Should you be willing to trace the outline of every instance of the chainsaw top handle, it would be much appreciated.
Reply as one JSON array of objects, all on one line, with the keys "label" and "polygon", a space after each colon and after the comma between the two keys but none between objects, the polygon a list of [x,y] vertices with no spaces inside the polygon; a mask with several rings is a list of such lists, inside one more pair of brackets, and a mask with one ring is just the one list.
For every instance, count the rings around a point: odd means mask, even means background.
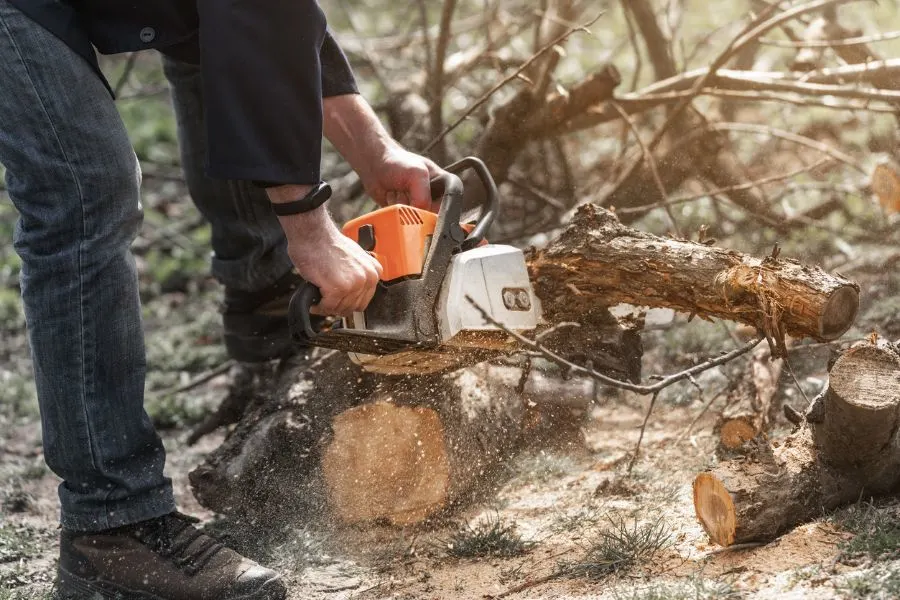
[{"label": "chainsaw top handle", "polygon": [[[466,157],[446,167],[447,172],[456,175],[470,169],[474,171],[484,188],[485,193],[481,208],[481,214],[474,229],[470,233],[462,244],[462,251],[471,249],[477,246],[484,240],[489,229],[493,223],[499,210],[499,196],[497,187],[494,180],[484,162],[475,157]],[[432,195],[436,196],[433,190]]]}]

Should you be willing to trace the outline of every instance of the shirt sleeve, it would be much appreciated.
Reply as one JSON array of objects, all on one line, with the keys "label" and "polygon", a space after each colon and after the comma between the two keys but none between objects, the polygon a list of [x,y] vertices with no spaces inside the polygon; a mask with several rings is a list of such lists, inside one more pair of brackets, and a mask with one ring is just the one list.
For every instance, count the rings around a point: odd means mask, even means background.
[{"label": "shirt sleeve", "polygon": [[358,94],[359,90],[351,67],[345,54],[329,30],[325,38],[320,54],[322,69],[322,91],[323,97],[329,97],[350,94]]},{"label": "shirt sleeve", "polygon": [[[334,40],[329,43],[325,16],[315,0],[198,0],[200,28],[200,53],[208,144],[208,174],[215,178],[265,181],[277,184],[315,184],[319,183],[323,133],[322,100],[324,88],[340,93],[355,86],[346,58]],[[323,75],[323,62],[328,66],[328,75]]]}]

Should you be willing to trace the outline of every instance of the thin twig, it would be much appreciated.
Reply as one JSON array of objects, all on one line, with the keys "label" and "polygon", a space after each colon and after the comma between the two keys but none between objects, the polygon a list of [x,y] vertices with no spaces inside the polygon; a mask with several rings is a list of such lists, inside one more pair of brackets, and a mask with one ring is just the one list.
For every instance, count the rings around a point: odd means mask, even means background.
[{"label": "thin twig", "polygon": [[803,389],[798,380],[793,370],[792,366],[786,352],[783,357],[784,364],[794,383],[797,388],[800,392],[806,402],[806,404],[808,407],[811,403],[809,398]]},{"label": "thin twig", "polygon": [[527,348],[540,354],[545,358],[570,371],[589,376],[606,385],[644,395],[654,394],[676,383],[715,367],[726,363],[748,352],[757,346],[764,338],[760,337],[737,349],[675,374],[663,377],[656,383],[651,385],[641,385],[615,379],[602,374],[596,371],[568,361],[535,341],[531,340],[512,330],[496,320],[473,299],[467,295],[466,299],[481,315],[486,322],[496,327],[511,336]]},{"label": "thin twig", "polygon": [[722,395],[728,388],[730,386],[726,385],[721,389],[711,396],[691,422],[680,435],[676,438],[675,443],[676,445],[681,443],[691,432],[693,428],[708,411],[712,406]]},{"label": "thin twig", "polygon": [[421,151],[426,154],[430,150],[463,122],[476,110],[486,102],[498,91],[517,78],[536,60],[577,31],[583,31],[589,33],[588,27],[594,24],[604,14],[602,12],[583,25],[578,27],[569,29],[535,53],[516,70],[492,87],[467,108],[458,119],[449,125]]},{"label": "thin twig", "polygon": [[876,42],[892,40],[900,38],[900,31],[891,31],[877,34],[830,40],[805,40],[799,41],[766,39],[765,38],[758,40],[762,44],[776,47],[793,49],[812,48],[827,48],[832,47],[865,45]]},{"label": "thin twig", "polygon": [[679,238],[683,237],[680,230],[671,208],[671,204],[667,201],[668,197],[667,191],[659,174],[656,162],[650,150],[644,143],[634,121],[621,107],[616,101],[610,100],[609,105],[620,114],[622,118],[627,124],[640,147],[651,173],[660,195],[660,199],[653,207],[663,207],[668,217],[674,233]]},{"label": "thin twig", "polygon": [[863,165],[852,157],[826,144],[810,138],[784,130],[765,125],[742,123],[727,123],[712,123],[711,128],[718,131],[733,131],[767,135],[778,138],[819,151],[855,169],[868,177],[868,172]]},{"label": "thin twig", "polygon": [[[675,205],[702,199],[714,195],[722,194],[749,189],[772,183],[783,181],[811,171],[828,163],[831,158],[824,158],[809,166],[805,166],[785,174],[772,176],[732,186],[711,189],[700,193],[676,197],[665,201],[670,205]],[[642,213],[660,206],[659,202],[640,206],[617,209],[617,214]]]},{"label": "thin twig", "polygon": [[192,390],[206,383],[215,378],[228,372],[235,364],[234,360],[229,359],[224,363],[186,383],[179,387],[166,391],[155,394],[156,397],[173,396]]},{"label": "thin twig", "polygon": [[629,462],[627,469],[627,473],[631,473],[638,459],[641,446],[645,434],[645,430],[659,395],[658,391],[653,394],[641,427],[639,437],[637,442],[631,459]]}]

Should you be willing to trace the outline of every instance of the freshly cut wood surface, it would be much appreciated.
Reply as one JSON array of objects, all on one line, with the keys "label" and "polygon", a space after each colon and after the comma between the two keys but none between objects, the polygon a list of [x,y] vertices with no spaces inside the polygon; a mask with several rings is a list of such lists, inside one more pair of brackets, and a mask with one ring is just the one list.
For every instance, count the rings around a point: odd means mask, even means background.
[{"label": "freshly cut wood surface", "polygon": [[337,517],[346,524],[384,518],[394,525],[406,525],[418,522],[446,505],[450,483],[450,465],[441,417],[432,408],[400,406],[384,401],[378,401],[347,410],[334,418],[332,425],[334,434],[321,459],[330,502]]}]

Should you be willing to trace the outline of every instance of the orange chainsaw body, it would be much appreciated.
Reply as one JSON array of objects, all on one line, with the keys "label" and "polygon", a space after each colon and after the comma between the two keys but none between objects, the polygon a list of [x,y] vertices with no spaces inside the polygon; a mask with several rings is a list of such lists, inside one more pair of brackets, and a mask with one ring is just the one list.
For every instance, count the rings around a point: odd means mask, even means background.
[{"label": "orange chainsaw body", "polygon": [[[344,234],[359,244],[379,261],[383,269],[382,280],[386,282],[421,276],[428,248],[436,226],[438,215],[432,212],[405,205],[390,205],[349,221],[341,228]],[[469,233],[474,226],[470,224],[462,224],[463,229]]]}]

